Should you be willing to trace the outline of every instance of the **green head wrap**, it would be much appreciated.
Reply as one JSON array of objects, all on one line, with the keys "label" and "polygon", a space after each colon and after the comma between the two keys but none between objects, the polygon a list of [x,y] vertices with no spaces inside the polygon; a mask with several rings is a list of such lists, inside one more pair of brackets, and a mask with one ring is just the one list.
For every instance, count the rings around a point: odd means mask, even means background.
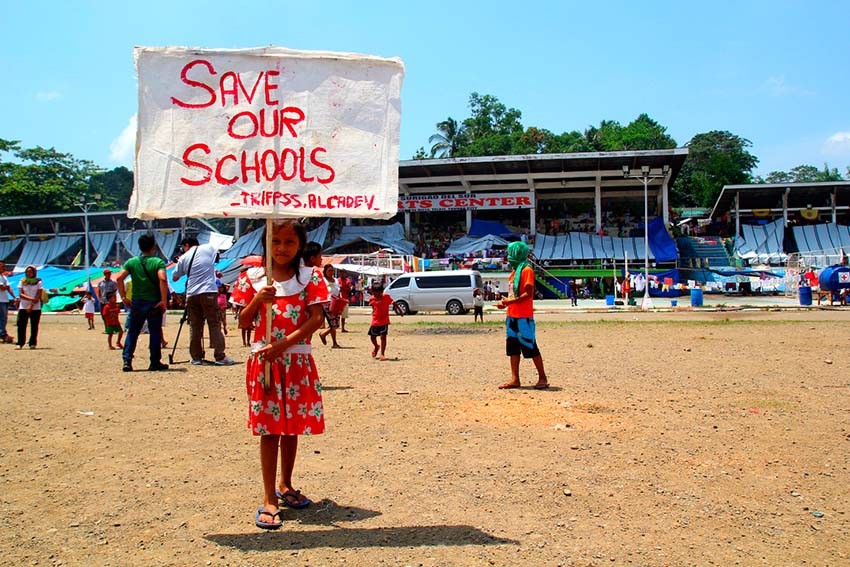
[{"label": "green head wrap", "polygon": [[522,270],[528,265],[527,259],[529,254],[529,249],[526,243],[520,241],[516,241],[509,244],[507,251],[507,258],[510,265],[515,271],[513,284],[514,290],[514,296],[518,297],[520,293],[520,283]]}]

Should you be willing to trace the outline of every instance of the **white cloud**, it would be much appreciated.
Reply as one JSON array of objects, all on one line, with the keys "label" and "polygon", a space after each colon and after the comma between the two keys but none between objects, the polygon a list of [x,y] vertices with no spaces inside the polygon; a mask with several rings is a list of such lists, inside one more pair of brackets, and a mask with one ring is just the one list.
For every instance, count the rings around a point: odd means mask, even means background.
[{"label": "white cloud", "polygon": [[125,165],[131,166],[135,149],[137,126],[137,115],[134,114],[129,120],[128,124],[117,137],[110,144],[110,155],[109,157],[111,161]]},{"label": "white cloud", "polygon": [[837,132],[828,138],[824,143],[822,147],[822,151],[826,156],[845,157],[850,157],[850,131],[845,131],[841,132]]},{"label": "white cloud", "polygon": [[35,99],[39,102],[49,102],[60,99],[62,96],[60,92],[54,91],[40,91],[35,94]]},{"label": "white cloud", "polygon": [[770,76],[763,84],[763,87],[773,96],[811,96],[815,94],[814,92],[803,87],[787,83],[785,79],[784,75]]}]

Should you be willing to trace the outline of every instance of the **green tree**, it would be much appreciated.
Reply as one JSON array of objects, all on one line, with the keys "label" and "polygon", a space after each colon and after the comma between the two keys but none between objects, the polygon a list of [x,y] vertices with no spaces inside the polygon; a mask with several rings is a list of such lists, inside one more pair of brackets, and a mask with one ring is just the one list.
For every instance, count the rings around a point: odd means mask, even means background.
[{"label": "green tree", "polygon": [[[781,171],[775,171],[770,173],[769,173],[763,181],[763,182],[771,184],[776,184],[789,183],[793,181],[793,176],[787,172]],[[755,180],[758,182],[762,181],[760,177]]]},{"label": "green tree", "polygon": [[586,142],[591,149],[590,151],[618,151],[623,149],[622,133],[623,129],[619,122],[615,121],[602,120],[598,128],[593,126],[590,127],[584,131],[584,137]]},{"label": "green tree", "polygon": [[417,150],[412,157],[413,160],[421,160],[428,159],[428,155],[425,151],[424,147],[420,146]]},{"label": "green tree", "polygon": [[454,119],[450,117],[436,125],[438,132],[429,137],[429,144],[433,144],[430,151],[430,156],[442,158],[453,157],[457,154],[459,147],[463,144],[465,137],[465,131],[463,126]]},{"label": "green tree", "polygon": [[508,108],[495,97],[491,95],[483,95],[473,92],[470,96],[469,104],[471,116],[462,122],[465,133],[464,142],[458,147],[457,156],[468,156],[509,155],[515,139],[519,138],[524,133],[524,128],[520,121],[522,112],[513,108]]},{"label": "green tree", "polygon": [[729,184],[743,184],[752,182],[751,171],[758,164],[758,159],[746,150],[752,145],[750,141],[726,131],[713,131],[695,135],[687,144],[689,154],[671,190],[671,206],[694,206],[709,207],[713,206],[723,186]]},{"label": "green tree", "polygon": [[123,166],[119,166],[111,170],[97,172],[91,178],[89,192],[89,197],[98,193],[101,197],[94,209],[98,210],[127,210],[134,185],[134,173]]},{"label": "green tree", "polygon": [[[821,182],[842,181],[843,179],[837,168],[830,168],[825,162],[823,170],[820,170],[814,166],[810,165],[800,165],[793,168],[788,172],[780,171],[776,171],[769,173],[763,181],[767,183],[806,183]],[[760,177],[757,181],[762,181]]]},{"label": "green tree", "polygon": [[89,190],[91,177],[99,171],[91,161],[75,159],[71,154],[61,153],[52,148],[37,147],[21,149],[18,142],[3,140],[0,143],[0,151],[9,152],[16,158],[16,162],[5,162],[0,179],[0,214],[7,216],[66,212],[72,210],[81,197]]},{"label": "green tree", "polygon": [[620,135],[620,139],[622,146],[621,150],[643,150],[668,149],[677,147],[676,141],[666,133],[666,127],[664,127],[644,113],[642,113],[633,121],[621,130]]}]

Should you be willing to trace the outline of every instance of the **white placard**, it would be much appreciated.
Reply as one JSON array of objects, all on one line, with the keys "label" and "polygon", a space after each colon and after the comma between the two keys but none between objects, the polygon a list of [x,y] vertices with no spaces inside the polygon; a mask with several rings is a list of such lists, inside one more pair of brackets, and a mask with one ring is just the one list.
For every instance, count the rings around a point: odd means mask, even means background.
[{"label": "white placard", "polygon": [[332,217],[388,218],[396,214],[398,191],[398,153],[401,110],[400,97],[404,68],[402,61],[354,54],[298,51],[272,47],[246,50],[221,50],[137,47],[134,52],[139,83],[139,107],[134,190],[127,215],[133,218],[326,216]]}]

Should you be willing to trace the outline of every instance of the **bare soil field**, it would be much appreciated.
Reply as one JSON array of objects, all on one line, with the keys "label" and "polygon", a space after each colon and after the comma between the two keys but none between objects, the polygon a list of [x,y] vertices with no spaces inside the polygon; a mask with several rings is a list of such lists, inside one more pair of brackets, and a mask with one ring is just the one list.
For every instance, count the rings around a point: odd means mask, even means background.
[{"label": "bare soil field", "polygon": [[[844,311],[752,312],[670,313],[550,313],[538,317],[538,337],[552,389],[535,391],[533,364],[522,361],[523,389],[504,391],[495,388],[508,377],[501,316],[488,313],[485,325],[472,325],[472,317],[414,316],[393,320],[386,363],[371,359],[366,313],[353,314],[339,351],[317,344],[313,351],[323,380],[327,427],[325,435],[301,438],[295,482],[315,503],[305,510],[284,509],[284,528],[262,533],[252,521],[261,497],[258,443],[246,427],[244,367],[173,365],[170,371],[121,373],[120,351],[109,351],[101,331],[87,331],[83,315],[45,315],[36,351],[0,344],[0,563],[4,565],[742,565],[848,565],[850,555],[850,319]],[[247,351],[230,328],[228,354],[243,362]],[[187,360],[188,331],[185,327],[175,359]],[[136,368],[147,368],[145,336],[137,353]],[[173,341],[179,317],[170,314],[166,334]]]}]

